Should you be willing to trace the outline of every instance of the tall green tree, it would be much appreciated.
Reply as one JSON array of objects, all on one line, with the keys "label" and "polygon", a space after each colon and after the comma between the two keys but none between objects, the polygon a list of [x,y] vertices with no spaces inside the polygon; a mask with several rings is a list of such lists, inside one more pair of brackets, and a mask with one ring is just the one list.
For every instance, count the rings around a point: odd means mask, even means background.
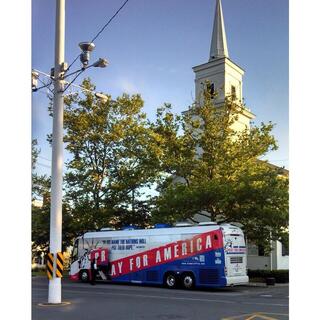
[{"label": "tall green tree", "polygon": [[161,163],[163,172],[170,174],[159,187],[160,194],[155,200],[155,209],[153,213],[153,222],[163,221],[172,222],[188,219],[194,220],[195,214],[208,216],[213,221],[241,223],[248,238],[259,244],[268,244],[270,239],[287,239],[288,217],[288,177],[283,174],[283,170],[271,165],[266,161],[258,160],[263,156],[272,151],[277,149],[277,143],[271,132],[273,128],[273,123],[262,124],[240,132],[234,129],[234,125],[245,106],[235,104],[232,99],[227,98],[224,105],[218,107],[214,105],[212,97],[209,91],[205,91],[201,104],[195,104],[181,117],[174,117],[169,108],[165,108],[158,114],[155,129],[165,141],[166,149]]},{"label": "tall green tree", "polygon": [[[71,160],[67,162],[66,187],[67,199],[72,207],[75,220],[78,224],[80,230],[100,228],[107,225],[112,225],[118,227],[129,222],[144,226],[148,224],[150,219],[146,199],[142,198],[142,188],[148,188],[154,182],[158,173],[156,169],[161,150],[156,135],[150,127],[145,115],[142,111],[143,101],[139,95],[123,95],[114,100],[109,99],[101,100],[89,91],[84,91],[84,97],[76,94],[65,99],[65,138],[66,148],[71,155]],[[82,86],[89,90],[95,90],[95,86],[87,79],[83,81]]]}]

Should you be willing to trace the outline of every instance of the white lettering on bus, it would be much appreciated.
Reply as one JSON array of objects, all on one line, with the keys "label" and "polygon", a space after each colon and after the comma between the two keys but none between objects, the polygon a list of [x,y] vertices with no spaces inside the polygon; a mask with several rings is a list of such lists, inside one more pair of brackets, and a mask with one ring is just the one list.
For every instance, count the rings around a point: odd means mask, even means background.
[{"label": "white lettering on bus", "polygon": [[206,244],[205,248],[207,249],[212,247],[212,244],[210,235],[207,235],[206,240]]},{"label": "white lettering on bus", "polygon": [[156,253],[156,263],[161,262],[161,259],[160,250],[157,250]]},{"label": "white lettering on bus", "polygon": [[193,253],[193,240],[191,240],[190,243],[190,253]]},{"label": "white lettering on bus", "polygon": [[103,249],[101,252],[101,262],[104,262],[106,259],[105,255],[105,251]]},{"label": "white lettering on bus", "polygon": [[133,269],[133,258],[131,258],[129,259],[130,267],[130,271],[134,270]]},{"label": "white lettering on bus", "polygon": [[136,267],[139,268],[140,268],[141,264],[141,259],[138,255],[138,257],[136,257]]},{"label": "white lettering on bus", "polygon": [[171,247],[167,247],[169,248],[164,248],[164,260],[168,260],[171,259]]},{"label": "white lettering on bus", "polygon": [[174,256],[175,258],[179,257],[178,253],[178,249],[179,245],[177,244],[175,245],[174,246]]},{"label": "white lettering on bus", "polygon": [[183,242],[185,243],[182,243],[182,253],[180,254],[184,255],[187,255],[187,243]]},{"label": "white lettering on bus", "polygon": [[112,264],[111,271],[111,276],[116,275],[115,266],[116,265]]},{"label": "white lettering on bus", "polygon": [[202,242],[202,238],[198,238],[197,241],[197,251],[201,251],[202,247],[201,242]]},{"label": "white lettering on bus", "polygon": [[122,273],[122,263],[124,262],[120,261],[122,262],[118,262],[118,265],[119,273]]},{"label": "white lettering on bus", "polygon": [[144,254],[143,257],[143,264],[144,268],[146,266],[148,266],[148,258],[147,254]]}]

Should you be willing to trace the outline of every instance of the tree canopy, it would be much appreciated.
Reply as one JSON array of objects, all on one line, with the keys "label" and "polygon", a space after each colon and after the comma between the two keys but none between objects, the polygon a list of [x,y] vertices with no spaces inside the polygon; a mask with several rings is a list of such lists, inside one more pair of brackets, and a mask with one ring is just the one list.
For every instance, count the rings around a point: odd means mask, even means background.
[{"label": "tree canopy", "polygon": [[162,161],[162,169],[171,175],[166,178],[159,187],[160,194],[155,201],[155,208],[153,212],[153,221],[173,222],[189,219],[196,222],[196,215],[209,217],[211,221],[241,223],[248,238],[260,244],[267,244],[270,239],[285,239],[287,235],[288,219],[288,177],[283,175],[281,169],[259,159],[269,152],[277,149],[277,143],[271,132],[273,128],[273,123],[262,124],[242,131],[235,130],[233,125],[245,107],[237,104],[228,97],[223,105],[218,107],[214,105],[210,92],[205,92],[201,104],[195,104],[181,117],[173,116],[169,108],[163,109],[158,113],[157,126],[158,131],[166,141],[166,151]]},{"label": "tree canopy", "polygon": [[[131,96],[124,94],[116,99],[101,100],[89,91],[85,91],[83,99],[77,94],[66,99],[65,118],[65,138],[66,148],[72,157],[67,163],[67,173],[65,178],[66,186],[66,196],[73,209],[75,218],[80,224],[82,230],[100,228],[108,224],[117,227],[131,223],[147,226],[150,216],[146,206],[146,199],[142,198],[141,190],[150,186],[155,180],[158,173],[156,169],[160,151],[157,140],[157,136],[151,129],[145,115],[142,111],[143,101],[139,95]],[[95,90],[94,85],[87,78],[82,85],[89,90]]]},{"label": "tree canopy", "polygon": [[[205,91],[200,103],[195,103],[185,112],[180,115],[174,115],[170,103],[158,108],[155,122],[149,121],[143,111],[143,101],[140,95],[132,95],[124,94],[113,101],[109,95],[107,99],[102,100],[93,94],[95,87],[88,78],[81,84],[89,91],[65,97],[64,126],[65,131],[64,140],[68,154],[64,182],[63,223],[64,245],[70,244],[71,238],[86,230],[110,226],[117,228],[132,224],[142,227],[147,227],[156,222],[175,222],[188,219],[195,222],[204,217],[213,221],[240,223],[247,237],[258,244],[268,245],[271,239],[287,240],[288,220],[288,177],[281,169],[260,159],[266,154],[277,149],[277,143],[272,134],[273,123],[262,123],[242,131],[235,130],[234,124],[245,107],[234,102],[231,98],[227,98],[224,104],[216,106],[210,91]],[[41,208],[33,206],[33,240],[35,245],[47,247],[49,239],[50,183],[49,177],[33,174],[33,194],[41,196],[46,200]],[[32,155],[34,169],[39,152],[34,141]],[[151,198],[149,190],[156,184],[158,193]]]}]

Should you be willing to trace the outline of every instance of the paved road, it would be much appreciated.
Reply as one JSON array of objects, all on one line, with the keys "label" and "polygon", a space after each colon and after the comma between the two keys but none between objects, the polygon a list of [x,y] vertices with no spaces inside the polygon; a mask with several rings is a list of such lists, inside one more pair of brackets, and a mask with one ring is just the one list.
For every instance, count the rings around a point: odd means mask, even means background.
[{"label": "paved road", "polygon": [[71,303],[64,306],[42,306],[38,304],[47,303],[48,281],[43,277],[33,277],[32,282],[32,320],[94,320],[98,319],[123,320],[179,320],[184,319],[189,320],[246,320],[257,320],[261,319],[268,320],[278,320],[288,319],[288,286],[264,287],[240,287],[209,290],[198,290],[189,291],[177,289],[173,290],[160,287],[150,287],[135,285],[128,285],[105,283],[98,283],[94,287],[89,284],[75,283],[63,278],[62,285],[62,301]]}]

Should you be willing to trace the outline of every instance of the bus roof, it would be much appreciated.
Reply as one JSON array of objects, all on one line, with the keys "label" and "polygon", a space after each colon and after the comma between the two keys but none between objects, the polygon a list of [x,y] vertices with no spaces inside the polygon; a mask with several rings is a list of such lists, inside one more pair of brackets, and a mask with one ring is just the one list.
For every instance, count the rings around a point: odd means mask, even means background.
[{"label": "bus roof", "polygon": [[180,227],[161,228],[143,229],[125,230],[103,231],[99,231],[87,232],[83,234],[84,238],[103,238],[126,237],[135,236],[133,237],[142,236],[170,235],[181,234],[196,234],[203,233],[215,230],[223,229],[225,232],[232,231],[237,231],[242,233],[241,229],[235,226],[227,224],[221,225],[211,225]]}]

